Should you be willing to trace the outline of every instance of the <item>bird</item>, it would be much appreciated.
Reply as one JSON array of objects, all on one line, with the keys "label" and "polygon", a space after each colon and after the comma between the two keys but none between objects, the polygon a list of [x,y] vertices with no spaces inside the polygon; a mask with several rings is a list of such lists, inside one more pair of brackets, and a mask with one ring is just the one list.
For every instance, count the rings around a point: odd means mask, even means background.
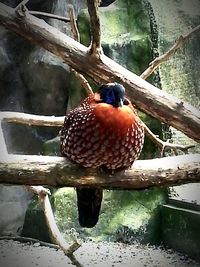
[{"label": "bird", "polygon": [[[101,85],[96,93],[91,94],[82,101],[80,105],[66,114],[63,125],[60,132],[60,138],[61,154],[72,162],[87,168],[99,168],[114,173],[117,171],[125,170],[132,166],[133,162],[138,158],[142,150],[144,141],[144,129],[143,124],[131,102],[125,93],[125,89],[123,85],[115,82]],[[98,222],[103,194],[103,189],[95,187],[76,187],[77,196],[78,216],[79,223],[81,227],[91,228],[95,226]]]}]

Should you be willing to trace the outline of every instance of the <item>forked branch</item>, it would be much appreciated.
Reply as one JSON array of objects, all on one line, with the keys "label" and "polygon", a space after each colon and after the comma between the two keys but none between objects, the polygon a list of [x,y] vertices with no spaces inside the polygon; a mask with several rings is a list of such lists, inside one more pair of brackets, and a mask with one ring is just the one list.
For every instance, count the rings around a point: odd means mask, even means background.
[{"label": "forked branch", "polygon": [[71,245],[67,244],[65,240],[59,230],[55,221],[55,220],[51,206],[48,195],[50,194],[50,191],[42,186],[27,186],[27,189],[38,195],[38,198],[42,207],[45,217],[50,236],[53,243],[56,244],[62,249],[66,256],[67,256],[71,259],[73,264],[79,267],[82,265],[77,261],[77,260],[73,254],[81,245],[78,241],[76,241]]},{"label": "forked branch", "polygon": [[160,56],[155,58],[149,65],[149,67],[139,76],[144,79],[145,79],[149,77],[160,65],[170,59],[185,42],[195,33],[199,31],[200,31],[200,25],[198,25],[187,33],[186,35],[182,35],[177,39],[175,43],[167,52]]},{"label": "forked branch", "polygon": [[192,144],[190,145],[183,145],[171,143],[164,141],[159,138],[143,123],[144,128],[145,130],[145,134],[157,145],[160,152],[160,157],[163,157],[166,149],[170,149],[175,155],[178,155],[177,151],[180,150],[185,153],[187,153],[189,149],[194,147],[196,146]]},{"label": "forked branch", "polygon": [[24,6],[30,1],[28,0],[23,0],[16,6],[15,10],[17,10],[23,6]]}]

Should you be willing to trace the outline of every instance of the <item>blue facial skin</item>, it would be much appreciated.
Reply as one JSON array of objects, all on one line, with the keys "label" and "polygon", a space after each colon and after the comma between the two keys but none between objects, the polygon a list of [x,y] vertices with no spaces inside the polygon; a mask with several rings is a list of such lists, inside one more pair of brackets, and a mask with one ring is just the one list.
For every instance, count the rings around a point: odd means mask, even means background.
[{"label": "blue facial skin", "polygon": [[125,89],[121,84],[115,83],[113,84],[109,84],[101,85],[99,89],[100,96],[103,102],[109,104],[113,105],[115,107],[122,107],[125,97]]}]

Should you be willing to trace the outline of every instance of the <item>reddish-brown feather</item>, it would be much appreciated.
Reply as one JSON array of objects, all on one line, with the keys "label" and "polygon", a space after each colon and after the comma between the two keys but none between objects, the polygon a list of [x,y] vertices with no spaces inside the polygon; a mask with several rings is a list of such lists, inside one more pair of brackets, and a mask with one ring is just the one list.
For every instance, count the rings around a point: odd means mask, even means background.
[{"label": "reddish-brown feather", "polygon": [[80,164],[85,167],[89,167],[96,168],[94,167],[104,166],[108,169],[114,170],[120,168],[129,168],[135,160],[139,157],[143,146],[144,134],[144,130],[142,124],[131,103],[122,107],[114,107],[109,104],[97,102],[97,94],[88,97],[76,108],[66,115],[64,124],[61,130],[61,148],[62,154],[72,161]]}]

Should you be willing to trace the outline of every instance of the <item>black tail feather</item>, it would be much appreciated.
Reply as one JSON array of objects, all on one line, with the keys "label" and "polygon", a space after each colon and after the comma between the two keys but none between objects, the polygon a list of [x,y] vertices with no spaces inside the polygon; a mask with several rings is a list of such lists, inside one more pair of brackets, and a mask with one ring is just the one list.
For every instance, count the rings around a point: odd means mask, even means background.
[{"label": "black tail feather", "polygon": [[102,198],[103,194],[103,190],[102,189],[92,188],[78,188],[76,189],[77,193],[77,200],[78,208],[79,220],[79,224],[83,227],[91,228],[95,226],[98,221]]}]

